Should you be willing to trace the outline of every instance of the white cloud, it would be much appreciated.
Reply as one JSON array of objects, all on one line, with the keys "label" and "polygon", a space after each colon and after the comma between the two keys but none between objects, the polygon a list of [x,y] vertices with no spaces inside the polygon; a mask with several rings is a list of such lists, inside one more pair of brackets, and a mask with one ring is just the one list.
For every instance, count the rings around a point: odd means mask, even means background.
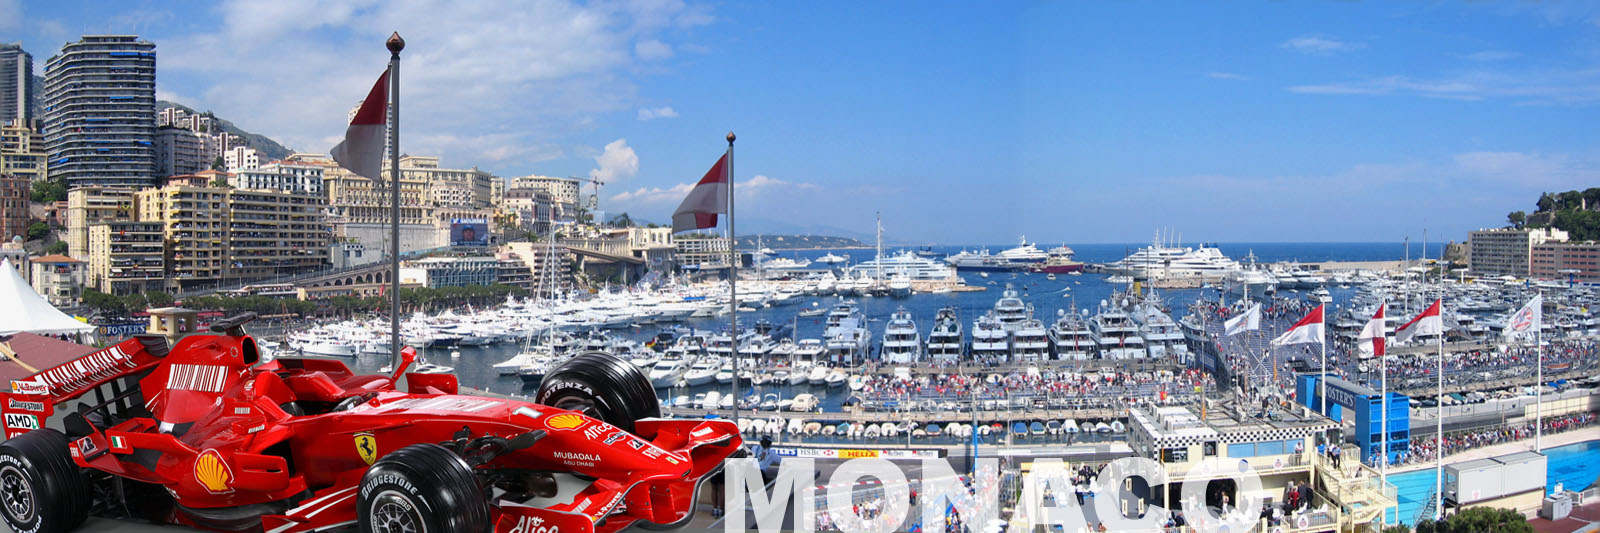
[{"label": "white cloud", "polygon": [[1516,52],[1492,50],[1486,50],[1468,54],[1463,57],[1473,61],[1497,61],[1514,58],[1521,55]]},{"label": "white cloud", "polygon": [[770,190],[789,189],[817,191],[821,189],[820,185],[802,182],[791,182],[773,178],[763,175],[756,175],[751,178],[742,182],[735,182],[736,191],[742,194],[754,196]]},{"label": "white cloud", "polygon": [[654,60],[671,58],[674,54],[671,46],[658,40],[651,40],[641,41],[635,44],[635,53],[641,60]]},{"label": "white cloud", "polygon": [[1333,37],[1313,34],[1296,37],[1283,42],[1280,46],[1286,49],[1300,52],[1316,54],[1330,54],[1355,50],[1365,47],[1364,43],[1342,41]]},{"label": "white cloud", "polygon": [[[401,69],[402,150],[412,153],[443,146],[442,158],[463,165],[493,161],[505,175],[531,171],[530,165],[551,156],[553,140],[592,128],[596,116],[636,108],[641,56],[673,49],[668,37],[711,20],[708,8],[671,0],[655,2],[582,3],[566,0],[451,2],[444,0],[385,2],[378,0],[226,0],[216,8],[222,22],[202,32],[161,39],[162,68],[195,85],[170,89],[193,97],[192,105],[212,110],[247,129],[267,134],[299,150],[327,151],[326,137],[343,131],[346,115],[382,71],[388,56],[382,42],[397,28],[407,42]],[[491,145],[436,142],[450,136],[465,139],[484,137],[500,141]]]},{"label": "white cloud", "polygon": [[626,191],[612,196],[611,200],[617,202],[623,202],[635,205],[643,205],[654,204],[666,201],[681,201],[694,185],[689,183],[681,183],[668,188],[657,188],[641,187],[632,191]]},{"label": "white cloud", "polygon": [[1240,74],[1227,72],[1213,71],[1205,73],[1206,77],[1214,79],[1242,81],[1250,79],[1248,77]]},{"label": "white cloud", "polygon": [[638,158],[634,150],[628,146],[625,139],[618,139],[605,146],[601,154],[595,157],[598,167],[590,171],[590,177],[604,183],[612,183],[618,180],[629,178],[637,174],[639,166]]},{"label": "white cloud", "polygon": [[1405,92],[1436,98],[1445,98],[1465,100],[1477,100],[1482,98],[1478,93],[1479,87],[1467,82],[1457,81],[1422,81],[1400,76],[1386,76],[1378,78],[1351,82],[1311,85],[1300,85],[1288,87],[1291,92],[1310,94],[1348,94],[1375,95]]},{"label": "white cloud", "polygon": [[1292,92],[1306,94],[1333,95],[1403,95],[1471,101],[1494,99],[1507,99],[1518,105],[1562,105],[1581,106],[1600,102],[1600,69],[1592,68],[1554,68],[1511,71],[1483,70],[1456,74],[1432,79],[1394,75],[1327,83],[1296,85],[1286,88]]},{"label": "white cloud", "polygon": [[670,106],[653,108],[639,108],[637,115],[639,121],[647,121],[658,118],[674,118],[679,116],[677,112]]}]

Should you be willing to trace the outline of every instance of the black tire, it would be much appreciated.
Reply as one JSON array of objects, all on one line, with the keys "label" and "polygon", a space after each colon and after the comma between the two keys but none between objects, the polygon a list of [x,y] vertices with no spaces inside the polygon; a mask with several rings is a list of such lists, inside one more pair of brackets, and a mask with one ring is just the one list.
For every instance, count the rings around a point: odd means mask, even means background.
[{"label": "black tire", "polygon": [[535,401],[540,404],[580,412],[632,433],[638,419],[661,417],[660,405],[648,378],[630,362],[606,353],[592,352],[577,356],[547,374],[540,385]]},{"label": "black tire", "polygon": [[435,444],[415,444],[395,451],[381,458],[364,473],[358,494],[358,530],[363,533],[388,533],[400,531],[413,531],[417,533],[473,533],[488,532],[491,526],[488,502],[470,467],[456,453]]},{"label": "black tire", "polygon": [[66,437],[53,429],[39,429],[11,438],[0,445],[0,516],[14,533],[63,533],[77,528],[86,519],[93,497],[87,481],[71,458]]}]

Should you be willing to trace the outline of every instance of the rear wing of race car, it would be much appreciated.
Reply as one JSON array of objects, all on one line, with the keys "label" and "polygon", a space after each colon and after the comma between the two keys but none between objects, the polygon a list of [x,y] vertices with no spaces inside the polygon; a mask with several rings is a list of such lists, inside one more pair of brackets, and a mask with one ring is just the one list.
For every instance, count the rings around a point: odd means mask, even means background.
[{"label": "rear wing of race car", "polygon": [[159,363],[169,350],[165,337],[158,335],[137,335],[132,338],[40,372],[26,378],[12,381],[8,392],[0,392],[0,412],[5,422],[4,435],[8,438],[43,427],[43,421],[53,413],[55,406],[74,399],[118,378],[147,370]]}]

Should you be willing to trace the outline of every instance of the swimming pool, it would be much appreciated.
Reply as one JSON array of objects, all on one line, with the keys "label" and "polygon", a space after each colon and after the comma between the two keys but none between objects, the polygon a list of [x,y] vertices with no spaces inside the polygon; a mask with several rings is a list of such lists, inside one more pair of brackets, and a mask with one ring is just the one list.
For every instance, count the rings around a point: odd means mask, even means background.
[{"label": "swimming pool", "polygon": [[[1581,490],[1595,482],[1600,475],[1600,440],[1577,443],[1543,450],[1547,457],[1547,494],[1553,491],[1557,484],[1564,484],[1564,490]],[[1399,500],[1398,515],[1402,523],[1413,527],[1418,512],[1433,493],[1436,477],[1432,468],[1388,476],[1388,481],[1396,486]],[[1392,524],[1397,511],[1391,510],[1387,516]]]}]

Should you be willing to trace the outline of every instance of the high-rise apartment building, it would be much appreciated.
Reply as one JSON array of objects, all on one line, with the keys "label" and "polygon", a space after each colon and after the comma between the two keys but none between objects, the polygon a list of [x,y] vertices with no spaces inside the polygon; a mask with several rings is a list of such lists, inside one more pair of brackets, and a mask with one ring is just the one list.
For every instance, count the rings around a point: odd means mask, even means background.
[{"label": "high-rise apartment building", "polygon": [[207,139],[205,135],[177,127],[160,127],[156,132],[155,142],[156,164],[156,177],[163,178],[172,176],[194,174],[211,168],[213,160],[206,150]]},{"label": "high-rise apartment building", "polygon": [[1530,267],[1530,276],[1536,278],[1589,283],[1600,282],[1600,242],[1590,241],[1586,242],[1550,242],[1533,245],[1531,250]]},{"label": "high-rise apartment building", "polygon": [[8,241],[17,236],[25,236],[29,220],[30,190],[31,180],[25,177],[14,176],[0,171],[0,239]]},{"label": "high-rise apartment building", "polygon": [[37,110],[36,96],[33,92],[32,71],[32,56],[21,48],[20,43],[12,44],[0,43],[0,125],[10,121],[26,124],[40,117],[35,116]]},{"label": "high-rise apartment building", "polygon": [[324,184],[324,167],[308,163],[278,161],[250,169],[243,169],[226,175],[229,185],[237,188],[248,189],[299,192],[322,196]]},{"label": "high-rise apartment building", "polygon": [[1550,242],[1564,242],[1569,238],[1565,231],[1551,228],[1531,229],[1502,228],[1481,230],[1469,232],[1469,273],[1478,276],[1511,276],[1525,279],[1530,273],[1532,250],[1535,246]]},{"label": "high-rise apartment building", "polygon": [[97,224],[89,227],[88,285],[110,294],[123,295],[142,292],[166,290],[165,271],[165,250],[163,224],[159,222],[141,222],[124,221]]},{"label": "high-rise apartment building", "polygon": [[21,121],[0,121],[0,173],[27,178],[32,182],[48,178],[48,164],[42,136],[38,130]]},{"label": "high-rise apartment building", "polygon": [[221,282],[269,278],[327,266],[330,234],[324,220],[324,201],[321,196],[307,193],[240,189],[174,184],[136,192],[136,211],[141,222],[161,222],[164,236],[166,272],[172,286],[185,287]]},{"label": "high-rise apartment building", "polygon": [[59,54],[50,58],[45,66],[44,105],[44,134],[52,178],[62,180],[70,189],[91,185],[149,186],[155,183],[155,108],[156,53],[154,44],[130,35],[86,35],[79,41],[66,44]]},{"label": "high-rise apartment building", "polygon": [[238,145],[229,149],[222,154],[225,166],[228,172],[240,172],[238,171],[258,168],[261,164],[259,153],[252,148],[242,145]]},{"label": "high-rise apartment building", "polygon": [[134,205],[134,189],[126,187],[109,187],[91,186],[70,190],[68,194],[68,211],[66,240],[68,244],[68,256],[86,261],[89,256],[89,232],[92,225],[110,222],[135,220]]}]

